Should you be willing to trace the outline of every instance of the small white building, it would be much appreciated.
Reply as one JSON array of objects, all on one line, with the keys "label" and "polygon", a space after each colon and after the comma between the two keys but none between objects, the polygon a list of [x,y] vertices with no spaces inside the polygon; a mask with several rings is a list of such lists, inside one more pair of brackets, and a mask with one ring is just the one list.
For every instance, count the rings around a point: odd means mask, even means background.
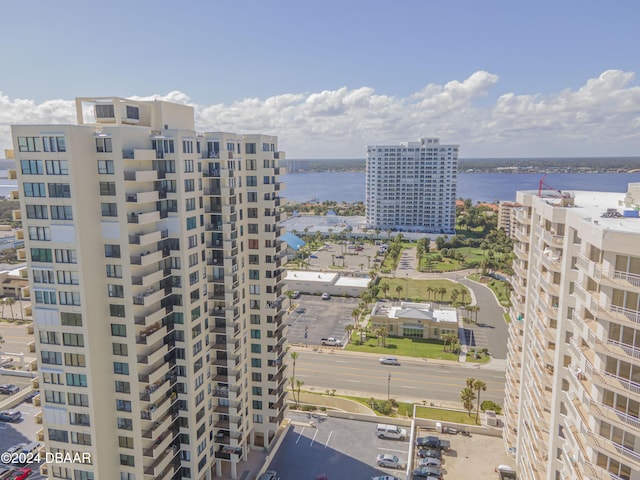
[{"label": "small white building", "polygon": [[305,271],[299,270],[288,270],[285,279],[288,290],[297,291],[309,294],[315,294],[328,293],[334,296],[340,296],[344,295],[352,297],[358,297],[362,292],[366,290],[370,281],[369,277],[347,276],[332,272]]},{"label": "small white building", "polygon": [[458,324],[457,313],[455,309],[434,309],[432,304],[425,303],[402,302],[398,305],[390,302],[382,301],[375,304],[370,318],[372,329],[385,327],[391,336],[431,339],[439,339],[445,334],[458,332]]}]

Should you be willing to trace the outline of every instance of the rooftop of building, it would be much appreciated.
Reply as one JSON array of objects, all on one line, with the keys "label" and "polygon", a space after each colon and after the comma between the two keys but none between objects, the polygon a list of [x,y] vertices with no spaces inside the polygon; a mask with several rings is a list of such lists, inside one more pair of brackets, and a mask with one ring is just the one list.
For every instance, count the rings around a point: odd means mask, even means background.
[{"label": "rooftop of building", "polygon": [[379,316],[385,316],[389,318],[397,319],[404,318],[414,320],[424,320],[441,323],[453,323],[457,324],[457,314],[455,309],[437,309],[433,307],[433,304],[429,303],[401,302],[400,305],[388,302],[378,302],[372,311],[372,315]]},{"label": "rooftop of building", "polygon": [[340,275],[337,273],[326,273],[314,271],[305,271],[298,270],[294,271],[287,271],[286,274],[285,280],[290,280],[314,282],[329,283],[334,281]]},{"label": "rooftop of building", "polygon": [[350,287],[357,287],[366,288],[370,282],[370,278],[366,277],[342,276],[341,275],[335,283],[335,286]]}]

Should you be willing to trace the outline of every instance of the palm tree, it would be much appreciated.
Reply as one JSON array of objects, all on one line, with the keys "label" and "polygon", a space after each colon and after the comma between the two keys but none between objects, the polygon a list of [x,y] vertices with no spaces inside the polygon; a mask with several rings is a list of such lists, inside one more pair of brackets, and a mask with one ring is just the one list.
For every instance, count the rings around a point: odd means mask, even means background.
[{"label": "palm tree", "polygon": [[427,287],[426,289],[428,296],[429,302],[431,299],[431,295],[434,291],[435,289],[432,287]]},{"label": "palm tree", "polygon": [[390,288],[390,286],[387,282],[383,282],[380,287],[386,299],[387,295],[387,294]]},{"label": "palm tree", "polygon": [[298,353],[294,351],[290,355],[293,362],[292,365],[292,380],[296,379],[295,378],[295,373],[296,361],[298,357]]},{"label": "palm tree", "polygon": [[468,411],[468,415],[471,416],[471,411],[473,408],[473,403],[476,397],[473,389],[467,386],[460,392],[460,396],[464,409]]},{"label": "palm tree", "polygon": [[452,305],[456,303],[457,298],[459,294],[459,292],[458,290],[454,288],[451,293],[451,301]]},{"label": "palm tree", "polygon": [[486,391],[487,387],[485,382],[481,380],[475,380],[473,384],[473,388],[477,391],[477,405],[476,422],[479,422],[479,418],[480,400],[481,391]]},{"label": "palm tree", "polygon": [[293,308],[292,307],[292,301],[294,294],[295,293],[291,290],[288,290],[286,293],[286,295],[289,300],[289,309]]},{"label": "palm tree", "polygon": [[13,308],[13,306],[15,303],[15,299],[11,297],[6,297],[4,300],[4,301],[10,308],[12,320],[15,320]]},{"label": "palm tree", "polygon": [[293,376],[289,378],[289,380],[290,384],[294,399],[295,402],[296,400],[296,409],[298,406],[298,404],[295,397],[295,381]]},{"label": "palm tree", "polygon": [[351,315],[354,319],[354,323],[355,322],[357,326],[359,322],[360,311],[361,310],[357,308],[353,310],[352,311]]},{"label": "palm tree", "polygon": [[298,398],[297,403],[299,407],[300,404],[300,394],[302,385],[304,385],[304,381],[298,380],[295,381],[298,393]]},{"label": "palm tree", "polygon": [[447,289],[444,287],[440,287],[438,290],[439,295],[440,293],[441,298],[441,302],[444,301],[444,296],[447,292]]},{"label": "palm tree", "polygon": [[369,269],[370,267],[371,257],[372,259],[371,255],[368,255],[367,258],[367,268]]},{"label": "palm tree", "polygon": [[467,293],[466,288],[462,288],[460,292],[461,298],[461,303],[466,303],[465,300],[466,295]]},{"label": "palm tree", "polygon": [[347,339],[346,343],[348,344],[351,339],[351,336],[354,329],[355,328],[354,325],[349,324],[345,326],[345,330],[347,334]]},{"label": "palm tree", "polygon": [[332,266],[335,266],[335,254],[333,254],[331,255],[332,261]]},{"label": "palm tree", "polygon": [[380,332],[382,337],[382,346],[385,347],[386,345],[386,338],[388,337],[389,333],[388,328],[384,326],[380,328]]},{"label": "palm tree", "polygon": [[399,283],[397,286],[396,284],[395,290],[397,294],[397,299],[400,300],[400,295],[403,289],[403,288]]},{"label": "palm tree", "polygon": [[4,309],[6,302],[6,298],[2,298],[0,301],[2,304],[2,309],[1,313],[0,318],[4,318]]}]

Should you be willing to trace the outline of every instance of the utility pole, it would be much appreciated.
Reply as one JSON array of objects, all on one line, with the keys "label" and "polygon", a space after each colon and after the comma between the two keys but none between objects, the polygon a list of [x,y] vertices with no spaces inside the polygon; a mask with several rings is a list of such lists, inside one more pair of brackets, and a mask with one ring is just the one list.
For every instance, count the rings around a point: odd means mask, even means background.
[{"label": "utility pole", "polygon": [[304,338],[305,340],[305,347],[308,347],[308,326],[305,326]]}]

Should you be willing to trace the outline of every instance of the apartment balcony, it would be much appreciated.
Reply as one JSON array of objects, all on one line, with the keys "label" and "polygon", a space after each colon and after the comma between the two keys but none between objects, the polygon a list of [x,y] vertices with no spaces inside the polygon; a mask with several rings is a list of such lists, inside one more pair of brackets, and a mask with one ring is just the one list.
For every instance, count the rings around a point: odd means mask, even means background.
[{"label": "apartment balcony", "polygon": [[160,211],[150,211],[152,212],[140,213],[133,212],[128,215],[128,224],[147,225],[152,224],[160,220]]},{"label": "apartment balcony", "polygon": [[583,253],[578,253],[576,260],[576,264],[578,268],[583,270],[588,276],[599,282],[601,280],[602,272],[602,266],[598,263],[591,260]]},{"label": "apartment balcony", "polygon": [[[159,344],[157,348],[153,349],[150,353],[138,355],[138,363],[145,365],[151,365],[155,364],[160,360],[164,359],[167,354],[174,348],[174,344],[167,343],[169,344]],[[167,327],[163,327],[162,330],[166,330]],[[160,334],[161,331],[155,332]],[[160,337],[161,340],[164,337]]]},{"label": "apartment balcony", "polygon": [[531,224],[531,218],[529,215],[527,210],[523,208],[516,208],[513,210],[515,219],[518,223],[529,225]]},{"label": "apartment balcony", "polygon": [[17,259],[21,261],[25,261],[26,263],[27,258],[26,253],[26,249],[22,248],[16,250]]},{"label": "apartment balcony", "polygon": [[155,191],[145,191],[134,193],[126,193],[126,202],[136,204],[143,204],[152,203],[158,201],[160,198],[159,192],[154,190]]},{"label": "apartment balcony", "polygon": [[171,445],[175,438],[176,432],[172,430],[169,430],[161,433],[159,438],[156,440],[152,446],[147,448],[143,449],[143,457],[146,457],[154,459],[165,454]]},{"label": "apartment balcony", "polygon": [[173,423],[178,416],[178,412],[170,412],[166,415],[160,419],[156,422],[148,429],[143,431],[142,436],[145,439],[154,439],[158,438],[161,433],[167,431],[172,423]]},{"label": "apartment balcony", "polygon": [[549,270],[553,272],[561,272],[561,264],[562,258],[561,254],[557,253],[546,253],[548,254],[543,253],[540,257],[541,259],[541,263]]},{"label": "apartment balcony", "polygon": [[640,419],[634,416],[618,410],[610,406],[592,400],[589,406],[589,410],[594,417],[602,419],[619,427],[626,431],[630,429],[634,429],[637,436],[640,432]]},{"label": "apartment balcony", "polygon": [[624,394],[624,395],[629,396],[640,395],[640,384],[631,381],[627,378],[608,372],[594,371],[593,374],[593,383],[606,386]]},{"label": "apartment balcony", "polygon": [[553,283],[552,279],[550,275],[541,275],[539,279],[539,283],[542,288],[548,293],[555,296],[559,296],[559,285],[554,283]]},{"label": "apartment balcony", "polygon": [[587,443],[598,450],[603,451],[612,456],[629,465],[635,470],[640,470],[640,453],[636,452],[632,449],[626,447],[588,431],[587,434]]},{"label": "apartment balcony", "polygon": [[175,445],[165,449],[164,454],[161,454],[152,461],[149,465],[144,467],[145,478],[148,475],[155,479],[166,477],[165,469],[171,465],[175,456],[179,454],[179,448]]},{"label": "apartment balcony", "polygon": [[133,265],[149,266],[150,265],[155,264],[163,259],[163,252],[159,250],[154,252],[144,253],[140,255],[134,255],[130,256],[130,263]]},{"label": "apartment balcony", "polygon": [[544,240],[549,246],[558,248],[562,248],[563,244],[564,237],[562,236],[556,235],[549,231],[543,230],[542,236]]},{"label": "apartment balcony", "polygon": [[162,383],[165,379],[170,378],[175,373],[174,370],[175,361],[171,362],[167,362],[163,361],[153,364],[149,367],[144,369],[141,368],[142,373],[138,375],[138,381],[146,386],[157,385]]},{"label": "apartment balcony", "polygon": [[147,233],[141,232],[129,235],[129,243],[133,245],[138,245],[145,246],[152,245],[155,247],[157,243],[162,239],[168,237],[168,230],[163,230],[159,231],[154,229],[154,230]]},{"label": "apartment balcony", "polygon": [[151,182],[159,180],[157,170],[135,170],[129,171],[125,170],[124,175],[124,180],[127,182]]},{"label": "apartment balcony", "polygon": [[640,359],[640,348],[609,339],[601,340],[598,338],[595,344],[595,349],[596,353],[603,353],[607,355],[614,356],[631,363],[637,364]]},{"label": "apartment balcony", "polygon": [[157,285],[160,281],[171,273],[171,269],[166,269],[162,270],[156,270],[152,272],[142,276],[136,276],[132,277],[132,283],[133,285],[145,287],[147,289],[151,288],[153,285]]},{"label": "apartment balcony", "polygon": [[44,442],[45,437],[44,432],[44,428],[40,428],[36,433],[36,441],[43,442]]},{"label": "apartment balcony", "polygon": [[168,293],[165,292],[165,289],[157,289],[154,287],[152,287],[139,294],[138,294],[133,297],[133,305],[149,306],[163,299]]},{"label": "apartment balcony", "polygon": [[149,408],[140,412],[141,419],[147,421],[156,422],[163,418],[172,411],[173,406],[177,401],[177,396],[173,394],[167,395],[157,403],[149,405]]},{"label": "apartment balcony", "polygon": [[606,282],[612,285],[628,289],[632,287],[636,288],[640,288],[640,274],[631,273],[622,271],[614,270],[612,277],[608,275],[602,278],[610,279],[613,278],[612,282]]},{"label": "apartment balcony", "polygon": [[615,305],[611,305],[608,307],[608,311],[613,318],[618,319],[624,321],[629,321],[635,324],[640,323],[640,310],[632,309],[627,308]]},{"label": "apartment balcony", "polygon": [[514,253],[519,260],[525,261],[528,259],[529,253],[528,243],[520,242],[519,242],[515,244],[513,249]]},{"label": "apartment balcony", "polygon": [[13,190],[9,192],[9,198],[12,200],[18,200],[20,199],[20,195],[18,190]]},{"label": "apartment balcony", "polygon": [[[514,272],[514,276],[517,277],[517,280],[527,278],[527,274],[526,270],[522,264],[523,262],[519,260],[515,259],[512,266]],[[517,281],[513,283],[518,283]]]},{"label": "apartment balcony", "polygon": [[[144,314],[134,316],[134,320],[136,325],[143,325],[147,327],[155,326],[158,323],[162,324],[162,321],[166,316],[169,313],[166,308],[157,308],[152,310],[150,309]],[[139,343],[146,344],[146,341],[138,342]],[[145,332],[148,334],[154,332]]]},{"label": "apartment balcony", "polygon": [[15,222],[22,221],[21,210],[13,210],[12,213],[12,220]]},{"label": "apartment balcony", "polygon": [[584,338],[590,339],[588,340],[593,343],[597,337],[596,332],[597,322],[593,319],[585,319],[579,314],[577,309],[573,309],[571,320],[574,324],[576,328],[574,331]]}]

